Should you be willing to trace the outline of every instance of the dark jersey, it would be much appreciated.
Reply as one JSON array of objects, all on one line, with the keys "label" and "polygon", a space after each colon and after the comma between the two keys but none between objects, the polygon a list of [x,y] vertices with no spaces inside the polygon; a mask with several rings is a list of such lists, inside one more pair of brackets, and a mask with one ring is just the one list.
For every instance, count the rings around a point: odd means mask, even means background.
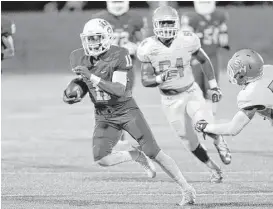
[{"label": "dark jersey", "polygon": [[15,32],[15,26],[13,22],[8,18],[5,16],[1,16],[1,36],[9,36],[14,34]]},{"label": "dark jersey", "polygon": [[134,78],[132,69],[132,65],[129,53],[125,48],[120,47],[112,45],[108,51],[101,55],[100,55],[98,60],[96,60],[90,56],[86,56],[83,48],[78,49],[72,52],[70,58],[71,67],[74,68],[77,66],[85,66],[95,75],[106,81],[112,82],[113,74],[116,71],[124,71],[128,72],[127,75],[127,82],[126,86],[125,95],[121,97],[118,97],[114,95],[110,95],[109,93],[104,91],[97,86],[94,86],[89,80],[83,79],[86,84],[88,85],[89,95],[96,108],[97,107],[115,106],[125,102],[131,99],[132,95],[132,87]]},{"label": "dark jersey", "polygon": [[107,11],[104,11],[94,15],[92,18],[101,18],[109,22],[113,28],[114,32],[115,39],[114,44],[121,47],[129,41],[132,42],[136,42],[135,36],[135,32],[140,31],[143,27],[144,25],[142,17],[136,13],[132,11],[128,11],[128,12],[120,16],[115,16]]},{"label": "dark jersey", "polygon": [[203,16],[195,12],[192,12],[183,14],[181,19],[182,25],[186,24],[193,28],[194,32],[197,34],[201,41],[202,47],[207,54],[209,55],[214,54],[216,53],[219,46],[219,36],[222,25],[226,23],[227,17],[227,13],[221,11],[216,11],[212,12],[210,20],[208,20]]}]

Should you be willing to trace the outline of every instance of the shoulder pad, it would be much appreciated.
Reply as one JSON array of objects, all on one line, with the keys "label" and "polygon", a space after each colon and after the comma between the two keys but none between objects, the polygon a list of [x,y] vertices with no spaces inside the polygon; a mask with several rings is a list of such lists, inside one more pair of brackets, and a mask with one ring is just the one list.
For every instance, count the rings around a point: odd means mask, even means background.
[{"label": "shoulder pad", "polygon": [[103,55],[102,59],[110,64],[114,70],[127,70],[132,68],[132,62],[131,58],[127,49],[119,46],[113,45],[112,45],[108,51]]},{"label": "shoulder pad", "polygon": [[138,47],[137,51],[137,55],[138,59],[142,62],[150,62],[149,55],[151,47],[153,40],[154,37],[149,37],[145,39],[144,39]]},{"label": "shoulder pad", "polygon": [[199,37],[194,33],[190,31],[184,31],[180,30],[178,35],[181,40],[181,44],[182,43],[184,47],[188,48],[191,53],[193,53],[199,49],[201,48],[201,43]]},{"label": "shoulder pad", "polygon": [[255,99],[254,90],[255,86],[254,84],[253,86],[251,82],[249,85],[244,88],[244,89],[240,91],[237,97],[237,102],[239,110],[240,109],[244,109],[248,107],[250,107],[256,105],[254,99]]}]

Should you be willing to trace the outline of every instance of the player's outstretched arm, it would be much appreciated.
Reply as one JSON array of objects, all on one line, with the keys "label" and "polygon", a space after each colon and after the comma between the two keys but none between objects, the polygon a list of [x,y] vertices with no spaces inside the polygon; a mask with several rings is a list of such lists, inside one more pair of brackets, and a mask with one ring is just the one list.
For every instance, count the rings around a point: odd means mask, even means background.
[{"label": "player's outstretched arm", "polygon": [[207,133],[211,133],[219,135],[230,135],[234,136],[240,133],[244,128],[251,120],[255,114],[256,110],[257,109],[243,109],[236,114],[230,122],[221,124],[207,124],[203,130],[203,132]]},{"label": "player's outstretched arm", "polygon": [[155,87],[159,85],[159,84],[163,82],[161,78],[161,75],[156,76],[154,72],[155,72],[153,67],[151,63],[147,62],[143,62],[141,65],[141,79],[143,86],[148,87]]}]

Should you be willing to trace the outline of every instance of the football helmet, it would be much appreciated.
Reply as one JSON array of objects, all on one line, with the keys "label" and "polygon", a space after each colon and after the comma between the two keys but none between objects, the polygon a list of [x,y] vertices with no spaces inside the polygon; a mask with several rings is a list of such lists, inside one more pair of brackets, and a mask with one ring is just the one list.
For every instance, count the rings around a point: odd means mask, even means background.
[{"label": "football helmet", "polygon": [[214,1],[194,1],[194,7],[196,12],[201,15],[208,15],[214,12],[216,8],[216,2]]},{"label": "football helmet", "polygon": [[108,12],[114,15],[115,16],[120,16],[129,11],[129,1],[107,1],[107,8]]},{"label": "football helmet", "polygon": [[95,18],[88,21],[85,25],[83,29],[83,31],[80,35],[83,48],[87,56],[97,56],[103,53],[109,49],[113,41],[113,30],[110,24],[105,20],[99,18]]},{"label": "football helmet", "polygon": [[168,39],[174,38],[177,34],[180,28],[179,17],[177,11],[173,8],[169,6],[160,6],[154,11],[153,16],[153,31],[155,35],[159,38],[163,38]]},{"label": "football helmet", "polygon": [[234,54],[230,60],[229,60],[227,68],[227,73],[229,77],[231,83],[240,85],[244,85],[250,82],[251,82],[255,81],[259,79],[263,76],[263,67],[264,63],[263,59],[260,54],[253,50],[249,49],[242,49]]}]

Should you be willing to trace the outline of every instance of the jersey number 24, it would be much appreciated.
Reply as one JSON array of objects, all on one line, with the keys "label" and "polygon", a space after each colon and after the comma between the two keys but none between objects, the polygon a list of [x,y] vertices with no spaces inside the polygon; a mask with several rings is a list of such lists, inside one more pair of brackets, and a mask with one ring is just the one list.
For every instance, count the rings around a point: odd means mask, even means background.
[{"label": "jersey number 24", "polygon": [[[177,57],[176,62],[174,67],[178,69],[180,76],[180,77],[184,77],[184,71],[183,62],[183,58],[178,58]],[[159,68],[160,72],[162,72],[167,69],[173,66],[171,66],[171,61],[169,60],[163,60],[165,61],[160,61],[159,64]]]}]

